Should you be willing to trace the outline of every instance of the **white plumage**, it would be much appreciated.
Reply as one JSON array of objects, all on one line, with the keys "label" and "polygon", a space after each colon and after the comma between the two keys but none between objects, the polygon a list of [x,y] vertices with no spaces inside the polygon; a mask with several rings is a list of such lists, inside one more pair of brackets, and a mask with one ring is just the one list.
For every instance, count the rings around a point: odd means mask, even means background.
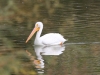
[{"label": "white plumage", "polygon": [[[63,43],[66,41],[63,37],[63,36],[58,33],[47,33],[49,34],[45,34],[45,35],[40,37],[40,39],[35,40],[34,44],[37,45],[55,45]],[[37,43],[37,41],[38,41],[38,42]]]},{"label": "white plumage", "polygon": [[36,45],[55,45],[62,44],[67,40],[65,39],[64,39],[62,35],[58,33],[49,33],[42,36],[40,36],[42,32],[43,27],[43,23],[41,22],[37,22],[35,25],[35,27],[31,33],[26,41],[26,43],[29,41],[33,34],[37,31],[36,37],[34,43]]}]

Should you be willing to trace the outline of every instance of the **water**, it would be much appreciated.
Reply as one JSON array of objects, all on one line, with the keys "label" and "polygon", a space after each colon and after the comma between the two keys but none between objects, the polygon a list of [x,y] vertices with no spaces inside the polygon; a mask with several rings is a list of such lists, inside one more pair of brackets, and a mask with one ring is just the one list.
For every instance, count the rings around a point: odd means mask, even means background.
[{"label": "water", "polygon": [[[53,1],[51,0],[45,1],[41,0],[33,1],[23,1],[19,0],[15,1],[10,0],[6,1],[5,0],[0,2],[0,9],[1,7],[0,14],[0,68],[0,75],[100,75],[100,20],[100,1],[98,0],[93,0],[83,1],[75,0],[77,1],[72,0],[68,1],[64,0],[61,1],[57,0]],[[68,40],[64,45],[60,46],[61,45],[53,46],[35,46],[34,47],[33,42],[35,38],[35,34],[33,37],[27,44],[25,42],[28,36],[32,30],[34,26],[35,22],[37,22],[38,21],[42,21],[44,25],[44,28],[42,34],[43,35],[47,33],[52,33],[54,32],[59,33],[63,35],[65,39],[69,39]]]}]

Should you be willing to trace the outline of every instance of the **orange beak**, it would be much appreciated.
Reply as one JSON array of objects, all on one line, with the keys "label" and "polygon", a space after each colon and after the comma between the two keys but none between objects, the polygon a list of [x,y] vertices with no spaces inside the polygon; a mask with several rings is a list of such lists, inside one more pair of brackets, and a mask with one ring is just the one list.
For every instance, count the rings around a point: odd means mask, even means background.
[{"label": "orange beak", "polygon": [[35,33],[37,31],[40,29],[37,24],[34,29],[32,31],[28,38],[27,37],[26,44],[28,42]]}]

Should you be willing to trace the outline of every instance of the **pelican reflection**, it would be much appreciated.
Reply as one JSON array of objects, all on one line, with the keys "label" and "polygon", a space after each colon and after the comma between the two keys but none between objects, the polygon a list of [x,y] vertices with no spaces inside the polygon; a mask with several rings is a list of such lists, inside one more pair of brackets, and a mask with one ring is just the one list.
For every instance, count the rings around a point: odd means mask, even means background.
[{"label": "pelican reflection", "polygon": [[65,49],[65,46],[64,45],[60,46],[62,45],[57,45],[53,46],[34,46],[34,49],[36,53],[37,59],[41,61],[40,62],[39,66],[42,68],[44,68],[44,61],[42,57],[42,55],[58,55],[62,54]]},{"label": "pelican reflection", "polygon": [[36,69],[37,67],[38,73],[44,73],[44,61],[42,57],[42,55],[50,55],[55,56],[53,55],[57,56],[61,54],[62,54],[65,49],[65,46],[63,45],[58,45],[54,46],[34,46],[34,49],[37,57],[33,56],[32,53],[27,50],[26,51],[26,52],[30,58],[31,61],[34,66],[35,64]]}]

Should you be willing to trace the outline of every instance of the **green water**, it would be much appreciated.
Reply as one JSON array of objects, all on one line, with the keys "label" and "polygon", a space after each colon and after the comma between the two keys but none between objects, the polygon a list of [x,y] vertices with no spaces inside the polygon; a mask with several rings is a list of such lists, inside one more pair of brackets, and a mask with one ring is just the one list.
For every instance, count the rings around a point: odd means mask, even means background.
[{"label": "green water", "polygon": [[[100,75],[100,1],[98,0],[86,0],[88,1],[80,0],[50,0],[46,1],[42,0],[38,0],[34,1],[29,0],[0,0],[0,75]],[[35,34],[33,37],[27,44],[25,42],[30,33],[34,27],[34,24],[38,21],[39,21],[43,22],[44,26],[44,28],[42,34],[43,35],[47,33],[59,33],[63,35],[65,39],[69,39],[68,40],[64,45],[60,46],[61,45],[53,46],[34,46],[33,43],[35,38]]]}]

